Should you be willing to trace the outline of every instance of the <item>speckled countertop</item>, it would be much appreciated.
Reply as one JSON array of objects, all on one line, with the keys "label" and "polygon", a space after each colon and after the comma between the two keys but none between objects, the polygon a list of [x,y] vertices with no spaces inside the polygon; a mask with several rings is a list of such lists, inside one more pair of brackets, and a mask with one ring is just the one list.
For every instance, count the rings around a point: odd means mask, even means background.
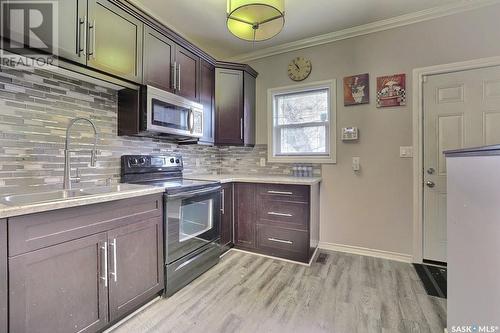
[{"label": "speckled countertop", "polygon": [[103,193],[89,195],[57,200],[53,201],[14,205],[15,204],[6,204],[0,202],[0,219],[5,218],[42,212],[60,209],[94,204],[130,198],[165,192],[163,187],[148,186],[144,185],[121,184],[119,190]]},{"label": "speckled countertop", "polygon": [[282,176],[270,176],[252,175],[248,175],[228,174],[226,175],[206,175],[186,176],[186,178],[198,180],[208,180],[219,181],[222,183],[240,182],[257,183],[279,184],[300,185],[313,185],[322,182],[322,177],[304,177]]}]

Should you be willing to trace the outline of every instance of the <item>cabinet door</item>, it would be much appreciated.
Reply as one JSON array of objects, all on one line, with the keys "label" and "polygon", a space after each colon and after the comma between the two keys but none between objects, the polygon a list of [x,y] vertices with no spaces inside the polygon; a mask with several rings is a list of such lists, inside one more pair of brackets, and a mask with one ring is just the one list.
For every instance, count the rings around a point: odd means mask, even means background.
[{"label": "cabinet door", "polygon": [[100,233],[95,235],[68,242],[9,258],[10,332],[45,332],[49,333],[88,332],[95,332],[107,324],[108,297],[106,283],[104,275],[106,233]]},{"label": "cabinet door", "polygon": [[88,65],[94,68],[119,77],[125,79],[136,82],[142,82],[142,56],[143,24],[138,20],[126,12],[106,0],[89,0],[89,39],[88,52],[89,56]]},{"label": "cabinet door", "polygon": [[59,37],[58,52],[59,57],[83,64],[86,64],[86,55],[85,57],[86,43],[85,39],[86,33],[87,4],[87,0],[58,0],[58,33]]},{"label": "cabinet door", "polygon": [[0,220],[0,332],[8,332],[8,312],[7,310],[8,300],[7,267],[7,224],[6,220]]},{"label": "cabinet door", "polygon": [[243,72],[236,70],[216,69],[216,97],[215,101],[216,105],[216,144],[227,145],[243,145],[243,95]]},{"label": "cabinet door", "polygon": [[256,210],[256,206],[255,185],[246,183],[237,183],[234,187],[234,207],[235,211],[234,218],[235,218],[234,225],[234,242],[237,247],[251,249],[255,248]]},{"label": "cabinet door", "polygon": [[146,26],[144,37],[144,84],[153,86],[171,92],[174,90],[172,77],[174,60],[174,52],[175,46],[174,42],[155,30],[154,30]]},{"label": "cabinet door", "polygon": [[176,56],[175,58],[177,66],[177,82],[176,93],[193,101],[199,101],[199,82],[200,62],[200,58],[193,53],[179,46],[176,46]]},{"label": "cabinet door", "polygon": [[164,284],[162,218],[156,218],[127,226],[108,232],[109,254],[109,298],[110,320],[112,321],[120,317],[149,300],[155,294],[163,289]]},{"label": "cabinet door", "polygon": [[204,115],[203,124],[204,132],[203,136],[200,140],[200,142],[213,144],[215,139],[214,134],[214,121],[215,113],[214,115],[215,93],[215,67],[208,63],[209,62],[201,61],[201,77],[200,82],[201,84],[200,101],[204,108]]},{"label": "cabinet door", "polygon": [[221,246],[231,246],[233,239],[233,184],[224,184],[222,187],[222,196],[221,219]]},{"label": "cabinet door", "polygon": [[244,124],[243,128],[244,146],[255,146],[256,117],[256,113],[255,109],[256,105],[256,79],[252,76],[246,72],[244,74]]}]

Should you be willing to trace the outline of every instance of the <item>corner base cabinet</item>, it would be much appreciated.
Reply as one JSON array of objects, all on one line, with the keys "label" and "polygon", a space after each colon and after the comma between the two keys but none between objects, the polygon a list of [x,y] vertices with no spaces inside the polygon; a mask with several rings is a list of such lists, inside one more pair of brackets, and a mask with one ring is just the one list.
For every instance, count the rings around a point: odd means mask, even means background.
[{"label": "corner base cabinet", "polygon": [[302,262],[309,262],[319,242],[319,184],[306,185],[262,184],[246,183],[236,183],[234,187],[234,241],[236,248]]},{"label": "corner base cabinet", "polygon": [[8,219],[9,245],[9,332],[98,332],[109,326],[147,302],[162,290],[164,285],[163,262],[162,195],[153,195],[80,207],[57,210],[12,218]]}]

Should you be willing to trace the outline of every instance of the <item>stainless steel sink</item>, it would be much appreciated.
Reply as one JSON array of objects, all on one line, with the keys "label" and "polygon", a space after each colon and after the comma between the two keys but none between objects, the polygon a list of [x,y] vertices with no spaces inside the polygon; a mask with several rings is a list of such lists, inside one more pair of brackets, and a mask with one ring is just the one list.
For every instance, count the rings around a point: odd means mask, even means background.
[{"label": "stainless steel sink", "polygon": [[23,194],[14,194],[0,198],[0,203],[12,206],[26,205],[65,200],[79,197],[88,196],[88,197],[93,196],[109,194],[121,192],[141,189],[142,185],[124,184],[117,184],[119,185],[103,186],[99,186],[88,188],[64,190],[59,190],[47,192],[38,192]]},{"label": "stainless steel sink", "polygon": [[25,205],[55,201],[58,201],[78,197],[90,195],[86,193],[81,189],[73,189],[71,190],[61,190],[46,192],[37,192],[25,194],[16,194],[3,197],[0,199],[1,203],[8,205]]}]

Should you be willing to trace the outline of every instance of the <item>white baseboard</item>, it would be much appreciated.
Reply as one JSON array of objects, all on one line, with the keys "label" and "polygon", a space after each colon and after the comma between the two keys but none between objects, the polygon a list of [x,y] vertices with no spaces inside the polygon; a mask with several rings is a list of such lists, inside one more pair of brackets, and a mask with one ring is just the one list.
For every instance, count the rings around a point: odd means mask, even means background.
[{"label": "white baseboard", "polygon": [[411,255],[393,252],[373,249],[355,246],[339,244],[324,242],[319,242],[319,248],[329,250],[360,255],[381,258],[391,260],[399,261],[408,263],[412,263],[413,259]]}]

